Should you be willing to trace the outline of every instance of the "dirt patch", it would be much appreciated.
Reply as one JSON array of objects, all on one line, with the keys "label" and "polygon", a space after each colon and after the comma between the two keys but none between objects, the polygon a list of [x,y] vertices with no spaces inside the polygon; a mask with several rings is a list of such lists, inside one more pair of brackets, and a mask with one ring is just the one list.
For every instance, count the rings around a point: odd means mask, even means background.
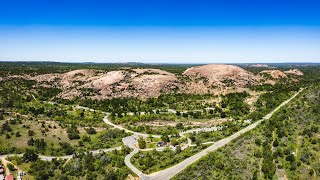
[{"label": "dirt patch", "polygon": [[2,162],[5,168],[5,171],[6,175],[12,174],[9,169],[7,165],[10,164],[12,164],[16,170],[18,172],[23,171],[21,169],[9,161],[5,159],[1,159]]},{"label": "dirt patch", "polygon": [[220,119],[204,120],[195,120],[177,121],[156,121],[144,122],[140,122],[136,123],[136,125],[140,125],[155,126],[161,127],[162,126],[172,126],[172,127],[176,126],[177,123],[181,123],[185,126],[195,126],[210,127],[221,124],[227,121],[230,121],[230,119],[224,118],[218,118]]}]

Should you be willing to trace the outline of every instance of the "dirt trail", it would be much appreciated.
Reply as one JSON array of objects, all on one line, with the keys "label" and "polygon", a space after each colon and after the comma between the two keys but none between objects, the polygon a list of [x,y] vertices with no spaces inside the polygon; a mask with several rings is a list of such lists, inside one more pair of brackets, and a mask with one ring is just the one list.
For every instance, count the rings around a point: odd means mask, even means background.
[{"label": "dirt trail", "polygon": [[4,159],[1,159],[3,166],[4,164],[5,174],[8,174],[6,175],[10,174],[10,171],[7,167],[8,161],[3,158]]},{"label": "dirt trail", "polygon": [[10,164],[12,164],[16,170],[16,171],[20,172],[18,171],[22,171],[20,168],[9,161],[4,158],[1,159],[1,160],[5,168],[5,171],[7,175],[9,174],[13,174],[11,173],[10,172],[10,171],[7,165]]}]

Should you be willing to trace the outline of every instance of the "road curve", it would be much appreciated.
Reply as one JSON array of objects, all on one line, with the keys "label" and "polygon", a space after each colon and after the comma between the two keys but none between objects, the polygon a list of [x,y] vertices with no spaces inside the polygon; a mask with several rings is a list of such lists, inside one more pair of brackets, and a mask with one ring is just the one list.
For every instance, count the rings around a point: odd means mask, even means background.
[{"label": "road curve", "polygon": [[[211,152],[227,144],[238,137],[242,134],[249,131],[254,128],[262,121],[271,117],[278,110],[289,102],[299,94],[303,89],[295,94],[289,99],[285,101],[268,114],[262,119],[246,127],[234,134],[226,138],[216,142],[212,145],[196,154],[173,166],[164,170],[156,172],[152,174],[148,175],[143,174],[140,170],[133,166],[130,160],[134,154],[138,153],[138,149],[134,145],[136,142],[136,135],[146,137],[150,136],[158,138],[162,137],[159,135],[152,135],[141,133],[135,132],[122,127],[111,122],[108,118],[109,113],[104,112],[106,115],[103,120],[107,124],[119,129],[123,130],[126,132],[132,133],[135,135],[126,137],[122,139],[124,144],[134,149],[130,154],[125,157],[125,164],[136,174],[143,180],[164,180],[169,179],[179,173],[188,166],[201,158]],[[39,158],[43,160],[50,161],[55,158],[60,159],[69,159],[73,157],[73,155],[61,156],[60,157],[54,156],[47,156],[39,155]],[[115,150],[119,150],[123,147],[119,146],[114,148],[99,150],[89,151],[95,154],[102,152],[109,152]],[[0,155],[0,160],[9,156],[23,156],[23,154],[8,154],[6,155]],[[86,109],[87,110],[94,111],[96,110],[87,107],[77,106],[76,108]],[[203,128],[191,130],[189,131],[204,131]],[[182,136],[188,132],[183,132],[179,134]],[[209,131],[216,130],[214,126],[214,129],[209,129],[205,131]],[[47,102],[50,103],[55,104],[57,103],[51,102]],[[206,144],[212,143],[211,141]]]},{"label": "road curve", "polygon": [[143,173],[133,165],[130,161],[133,156],[137,153],[138,153],[138,149],[134,149],[132,152],[125,157],[125,165],[130,168],[130,170],[136,174],[140,177],[144,176],[143,175]]},{"label": "road curve", "polygon": [[[74,155],[58,156],[50,156],[38,155],[39,159],[47,161],[52,161],[52,159],[71,159],[73,156]],[[122,146],[118,146],[118,147],[106,149],[102,149],[90,151],[90,152],[94,154],[98,154],[102,152],[110,152],[114,150],[119,150],[123,147]],[[0,159],[2,159],[12,156],[16,156],[21,157],[24,155],[22,154],[7,154],[5,155],[0,155]]]},{"label": "road curve", "polygon": [[[218,141],[209,147],[194,155],[175,165],[171,167],[161,171],[159,171],[149,175],[142,174],[142,173],[138,174],[142,180],[167,180],[171,178],[182,171],[183,170],[188,166],[195,162],[209,153],[219,148],[224,146],[241,135],[242,134],[247,132],[253,129],[263,121],[270,118],[272,115],[282,107],[288,103],[300,93],[303,89],[302,89],[296,93],[290,98],[282,103],[271,112],[268,114],[262,119],[246,127],[234,134],[224,139]],[[140,172],[139,170],[136,172]]]},{"label": "road curve", "polygon": [[135,132],[131,130],[129,130],[121,126],[117,125],[113,123],[108,119],[109,113],[106,113],[106,115],[103,119],[104,122],[109,125],[113,126],[113,127],[118,129],[123,130],[126,132],[135,134],[137,136],[141,136],[145,138],[151,136],[155,138],[159,138],[162,136],[160,135],[147,134],[143,133]]}]

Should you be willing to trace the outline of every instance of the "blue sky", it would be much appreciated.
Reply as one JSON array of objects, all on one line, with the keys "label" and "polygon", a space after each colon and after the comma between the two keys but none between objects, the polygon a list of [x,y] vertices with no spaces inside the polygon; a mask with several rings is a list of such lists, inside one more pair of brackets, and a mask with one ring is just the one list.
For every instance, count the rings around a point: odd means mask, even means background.
[{"label": "blue sky", "polygon": [[203,0],[91,0],[0,0],[0,60],[41,60],[82,62],[80,61],[109,62],[119,62],[136,61],[143,62],[188,63],[276,62],[320,62],[320,2],[315,0],[213,0],[209,1]]}]

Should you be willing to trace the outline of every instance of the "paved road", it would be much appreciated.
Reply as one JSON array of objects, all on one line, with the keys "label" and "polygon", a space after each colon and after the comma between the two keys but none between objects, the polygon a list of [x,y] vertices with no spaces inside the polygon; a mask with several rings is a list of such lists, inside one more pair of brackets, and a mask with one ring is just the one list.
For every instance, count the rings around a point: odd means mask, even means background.
[{"label": "paved road", "polygon": [[135,137],[141,136],[146,138],[147,137],[151,136],[155,138],[159,138],[162,136],[160,135],[156,135],[141,133],[132,131],[125,128],[121,126],[117,125],[113,123],[108,119],[109,113],[106,113],[108,114],[104,117],[103,121],[107,124],[113,126],[115,128],[120,129],[126,131],[124,132],[133,133],[135,135],[137,136]]},{"label": "paved road", "polygon": [[[46,161],[51,161],[51,160],[56,158],[57,159],[70,159],[74,156],[73,155],[59,156],[47,156],[39,155],[39,158]],[[118,147],[106,149],[93,150],[91,151],[90,152],[95,155],[96,154],[98,154],[102,152],[110,152],[114,150],[119,150],[123,147],[122,146],[118,146]]]},{"label": "paved road", "polygon": [[218,141],[209,147],[198,153],[171,167],[166,169],[149,175],[145,175],[143,174],[139,171],[140,170],[136,171],[141,173],[135,173],[139,175],[141,179],[146,180],[167,180],[171,178],[182,171],[183,170],[188,166],[195,162],[209,153],[219,148],[224,146],[241,135],[242,134],[249,131],[253,129],[258,125],[264,120],[268,119],[277,111],[282,107],[285,105],[298,95],[303,89],[300,90],[300,91],[295,94],[289,99],[285,101],[264,117],[263,119],[256,122],[246,127],[234,134],[226,138],[219,141]]},{"label": "paved road", "polygon": [[133,156],[137,153],[138,153],[138,149],[134,149],[130,154],[125,157],[125,163],[127,167],[129,167],[131,171],[132,171],[140,177],[144,176],[143,175],[143,173],[133,165],[130,161]]},{"label": "paved road", "polygon": [[[108,119],[109,113],[105,112],[101,112],[106,115],[103,120],[106,124],[113,126],[115,128],[123,130],[129,133],[133,133],[133,135],[126,137],[122,139],[123,143],[129,147],[135,149],[130,154],[125,157],[125,164],[135,173],[140,177],[144,176],[140,171],[131,164],[130,160],[133,155],[137,153],[139,149],[135,146],[137,144],[137,140],[138,136],[147,137],[151,136],[156,138],[160,138],[161,136],[162,135],[157,135],[147,134],[136,132],[129,130],[121,126],[117,125],[113,123]],[[74,156],[73,155],[61,156],[49,156],[39,155],[39,159],[41,159],[47,161],[52,161],[52,159],[70,159]],[[213,127],[211,128],[200,128],[194,129],[179,133],[181,137],[185,135],[185,134],[193,132],[206,131],[210,131],[217,130],[217,127]],[[97,154],[101,152],[109,152],[115,150],[115,149],[119,150],[123,147],[120,146],[118,147],[106,149],[102,149],[90,151],[94,154]],[[6,155],[0,155],[0,159],[4,159],[10,156],[18,156],[20,157],[24,155],[22,154],[8,154]],[[79,106],[75,106],[75,108],[83,109],[91,111],[97,111],[95,110],[87,107]],[[188,145],[181,147],[182,150],[188,147],[188,146],[192,146],[191,143],[190,139],[188,139]],[[158,147],[160,148],[155,148],[156,150],[161,151],[165,149],[165,147]],[[51,104],[57,104],[59,103],[47,101],[43,101],[43,102]],[[147,151],[154,150],[151,148],[149,149],[143,149],[143,151]],[[173,110],[170,111],[173,112]]]},{"label": "paved road", "polygon": [[[103,120],[107,124],[119,129],[123,130],[126,132],[133,133],[134,135],[123,138],[122,140],[124,144],[134,149],[130,154],[125,157],[125,164],[136,174],[143,179],[150,180],[148,179],[157,180],[164,180],[169,179],[180,172],[188,166],[201,158],[211,152],[225,145],[242,134],[254,128],[262,121],[269,118],[278,110],[289,102],[299,94],[303,89],[302,89],[294,95],[289,99],[284,102],[267,115],[262,119],[248,126],[234,134],[228,137],[217,142],[207,142],[207,144],[214,143],[214,144],[195,155],[190,157],[183,161],[171,167],[161,171],[159,171],[150,175],[145,175],[139,170],[131,164],[130,160],[134,154],[138,153],[138,149],[135,145],[137,142],[137,137],[140,136],[146,137],[150,136],[155,137],[160,139],[161,135],[153,135],[135,132],[122,127],[113,123],[108,119],[109,113],[104,112],[106,115]],[[215,131],[221,127],[213,127],[211,128],[200,128],[186,131],[180,133],[180,136],[184,136],[184,134],[193,132],[208,131]],[[43,160],[50,161],[55,158],[62,159],[70,159],[74,155],[63,156],[59,157],[39,155],[39,158]],[[117,149],[117,150],[121,149],[121,145],[119,147],[107,149],[98,150],[90,151],[95,154],[102,152],[108,152]],[[0,155],[0,160],[9,156],[22,156],[22,154],[10,154],[8,155]],[[85,110],[96,111],[86,107],[78,106],[75,108],[87,109]],[[160,148],[155,148],[158,150],[163,150]],[[51,102],[47,102],[50,103],[55,104],[57,103]],[[192,142],[188,142],[189,146]],[[145,150],[151,150],[150,148]]]},{"label": "paved road", "polygon": [[[41,159],[47,161],[51,161],[51,160],[56,158],[57,159],[69,159],[73,157],[73,155],[59,156],[49,156],[39,155],[39,159]],[[90,151],[90,152],[94,154],[98,154],[102,152],[110,152],[114,150],[119,150],[123,147],[121,146],[118,147],[106,149],[102,149]],[[21,157],[24,155],[22,154],[7,154],[5,155],[0,155],[0,159],[4,159],[10,156],[17,156]]]},{"label": "paved road", "polygon": [[[110,113],[106,112],[100,111],[106,115],[103,119],[104,122],[109,125],[113,127],[118,129],[123,130],[126,132],[134,134],[136,137],[141,136],[145,138],[151,136],[155,138],[161,138],[161,135],[147,134],[133,131],[125,128],[119,125],[117,125],[111,122],[108,117],[109,117]],[[219,130],[223,127],[219,127],[214,126],[216,127],[212,127],[208,128],[207,127],[203,128],[200,128],[192,129],[182,132],[179,133],[180,136],[184,136],[185,134],[190,133],[196,132],[196,133],[201,131],[208,132]],[[82,109],[90,111],[97,111],[97,110],[90,108],[82,106],[77,105],[75,108]],[[173,109],[168,109],[168,112],[176,113],[177,112]],[[52,104],[57,104],[56,102],[44,101],[42,102],[44,102]]]}]

